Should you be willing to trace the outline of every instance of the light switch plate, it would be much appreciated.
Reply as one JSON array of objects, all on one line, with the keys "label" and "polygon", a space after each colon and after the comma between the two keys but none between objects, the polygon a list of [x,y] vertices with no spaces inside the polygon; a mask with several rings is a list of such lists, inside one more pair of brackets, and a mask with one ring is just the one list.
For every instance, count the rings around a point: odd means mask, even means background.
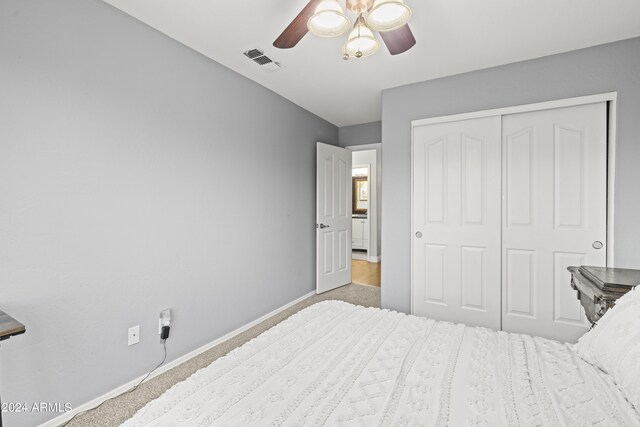
[{"label": "light switch plate", "polygon": [[137,325],[128,329],[128,346],[131,346],[135,344],[139,343],[140,339],[140,327],[141,326]]}]

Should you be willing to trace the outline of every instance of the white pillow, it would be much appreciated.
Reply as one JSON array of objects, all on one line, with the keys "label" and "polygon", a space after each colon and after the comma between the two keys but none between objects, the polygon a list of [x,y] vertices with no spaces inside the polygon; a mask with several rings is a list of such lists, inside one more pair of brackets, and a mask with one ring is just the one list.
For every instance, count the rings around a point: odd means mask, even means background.
[{"label": "white pillow", "polygon": [[581,338],[575,346],[576,353],[583,359],[611,375],[623,392],[628,401],[640,412],[640,285],[619,299],[614,307],[608,311],[597,323],[595,327]]}]

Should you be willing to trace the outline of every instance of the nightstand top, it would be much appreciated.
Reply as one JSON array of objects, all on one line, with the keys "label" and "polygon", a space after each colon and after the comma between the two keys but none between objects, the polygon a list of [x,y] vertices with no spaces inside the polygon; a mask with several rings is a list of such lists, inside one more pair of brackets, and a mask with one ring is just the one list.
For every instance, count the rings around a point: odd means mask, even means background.
[{"label": "nightstand top", "polygon": [[16,335],[23,334],[26,330],[25,325],[21,323],[15,319],[4,312],[0,310],[0,340],[4,340]]}]

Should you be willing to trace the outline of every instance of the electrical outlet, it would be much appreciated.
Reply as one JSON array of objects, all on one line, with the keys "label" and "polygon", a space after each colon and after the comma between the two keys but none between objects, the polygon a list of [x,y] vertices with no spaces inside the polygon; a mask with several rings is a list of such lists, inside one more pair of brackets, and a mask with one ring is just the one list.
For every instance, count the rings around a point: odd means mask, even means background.
[{"label": "electrical outlet", "polygon": [[140,327],[141,326],[137,325],[128,329],[128,346],[131,346],[135,344],[139,343],[140,339]]},{"label": "electrical outlet", "polygon": [[161,334],[163,325],[164,326],[170,326],[171,324],[171,309],[166,309],[160,312],[159,324],[158,333]]}]

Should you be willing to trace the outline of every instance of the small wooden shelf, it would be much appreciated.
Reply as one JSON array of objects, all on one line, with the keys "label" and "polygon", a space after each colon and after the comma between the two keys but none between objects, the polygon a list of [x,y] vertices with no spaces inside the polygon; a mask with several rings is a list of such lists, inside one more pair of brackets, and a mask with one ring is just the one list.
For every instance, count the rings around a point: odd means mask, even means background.
[{"label": "small wooden shelf", "polygon": [[0,310],[0,341],[5,340],[13,336],[22,334],[26,332],[25,325],[21,323],[15,319],[4,312]]}]

